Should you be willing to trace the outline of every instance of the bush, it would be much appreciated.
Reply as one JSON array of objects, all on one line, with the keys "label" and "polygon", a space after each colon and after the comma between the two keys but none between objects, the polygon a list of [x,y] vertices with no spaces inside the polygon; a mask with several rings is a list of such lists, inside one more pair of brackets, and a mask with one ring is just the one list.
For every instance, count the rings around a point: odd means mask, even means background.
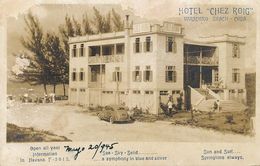
[{"label": "bush", "polygon": [[213,114],[214,113],[210,111],[209,113],[208,111],[208,114],[209,120],[213,120],[212,116]]},{"label": "bush", "polygon": [[112,106],[105,106],[104,109],[107,110],[114,110]]},{"label": "bush", "polygon": [[234,124],[234,120],[233,115],[226,115],[226,123],[233,124]]},{"label": "bush", "polygon": [[137,116],[141,114],[142,114],[142,109],[140,109],[136,107],[135,107],[130,111],[133,111],[133,116]]}]

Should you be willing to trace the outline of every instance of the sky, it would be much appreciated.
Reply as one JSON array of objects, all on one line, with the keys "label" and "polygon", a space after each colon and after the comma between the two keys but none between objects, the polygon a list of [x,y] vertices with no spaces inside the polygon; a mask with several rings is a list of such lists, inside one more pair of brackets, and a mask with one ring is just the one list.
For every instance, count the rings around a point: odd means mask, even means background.
[{"label": "sky", "polygon": [[[159,1],[153,0],[135,1],[126,1],[122,0],[104,1],[108,4],[95,4],[102,1],[91,1],[81,3],[84,1],[74,1],[69,4],[40,4],[40,2],[33,5],[31,4],[36,3],[29,0],[23,3],[19,0],[14,2],[17,4],[10,7],[9,8],[7,23],[7,53],[8,69],[9,71],[15,62],[15,57],[11,54],[21,52],[25,50],[21,44],[20,40],[21,36],[25,36],[25,30],[24,15],[30,10],[38,17],[44,30],[45,31],[57,32],[60,24],[64,23],[64,18],[66,14],[73,16],[77,19],[81,20],[83,13],[87,12],[90,18],[93,14],[93,6],[100,10],[103,14],[112,9],[113,8],[122,15],[122,19],[126,13],[129,14],[134,23],[149,21],[157,22],[168,21],[175,21],[180,22],[184,26],[185,38],[197,39],[201,36],[223,35],[224,34],[246,36],[247,50],[246,67],[248,71],[254,71],[255,66],[256,22],[256,14],[253,14],[247,18],[247,22],[237,23],[231,21],[224,23],[213,22],[211,21],[204,23],[188,23],[183,21],[183,18],[178,15],[178,11],[179,7],[184,7],[199,6],[203,8],[212,7],[220,7],[224,5],[210,5],[206,6],[201,4],[188,4],[181,0],[177,1],[173,0],[163,0]],[[62,0],[58,2],[64,3]],[[46,1],[44,2],[50,3],[50,1]],[[245,1],[241,1],[242,4]],[[234,6],[227,6],[232,7]]]}]

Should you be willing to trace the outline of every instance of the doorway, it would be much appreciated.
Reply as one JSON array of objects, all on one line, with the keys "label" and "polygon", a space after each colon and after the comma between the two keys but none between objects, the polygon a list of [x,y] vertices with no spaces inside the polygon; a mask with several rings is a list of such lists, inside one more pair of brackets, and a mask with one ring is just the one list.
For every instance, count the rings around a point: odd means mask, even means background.
[{"label": "doorway", "polygon": [[199,66],[185,65],[184,70],[184,85],[185,83],[184,87],[190,86],[194,88],[199,88],[200,86],[200,68]]}]

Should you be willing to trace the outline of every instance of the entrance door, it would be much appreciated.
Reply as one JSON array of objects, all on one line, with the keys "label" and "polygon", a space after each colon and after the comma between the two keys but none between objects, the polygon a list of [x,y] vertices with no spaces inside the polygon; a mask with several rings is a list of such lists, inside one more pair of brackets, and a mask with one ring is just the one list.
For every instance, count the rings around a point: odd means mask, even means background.
[{"label": "entrance door", "polygon": [[212,84],[212,67],[203,66],[202,69],[202,82],[205,84]]},{"label": "entrance door", "polygon": [[194,88],[199,88],[200,86],[200,70],[199,66],[185,66],[184,69],[185,70],[184,73],[184,79],[185,79],[184,83],[185,83],[184,87],[190,86]]}]

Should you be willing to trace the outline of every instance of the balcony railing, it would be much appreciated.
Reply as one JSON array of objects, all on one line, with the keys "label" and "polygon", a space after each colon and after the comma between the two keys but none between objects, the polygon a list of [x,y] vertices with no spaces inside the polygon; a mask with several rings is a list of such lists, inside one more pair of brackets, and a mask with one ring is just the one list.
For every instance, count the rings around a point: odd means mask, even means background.
[{"label": "balcony railing", "polygon": [[202,57],[201,60],[199,56],[186,56],[184,60],[186,64],[196,64],[200,65],[198,64],[213,65],[218,65],[218,58],[214,56],[212,57]]},{"label": "balcony railing", "polygon": [[90,56],[88,62],[91,63],[104,63],[119,62],[123,62],[123,55],[108,55],[104,56]]}]

